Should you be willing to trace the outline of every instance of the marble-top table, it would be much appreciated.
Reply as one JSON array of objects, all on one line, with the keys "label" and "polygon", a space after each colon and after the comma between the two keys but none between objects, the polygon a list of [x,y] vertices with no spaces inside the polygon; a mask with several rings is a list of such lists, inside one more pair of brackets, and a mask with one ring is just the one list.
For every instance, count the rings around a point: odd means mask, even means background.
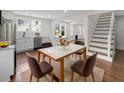
[{"label": "marble-top table", "polygon": [[48,56],[50,60],[49,61],[52,59],[58,62],[59,62],[59,81],[63,82],[64,80],[64,58],[75,53],[76,52],[80,50],[84,50],[85,51],[84,56],[86,60],[86,47],[84,46],[73,44],[71,44],[67,46],[55,46],[47,48],[38,49],[38,62],[40,62],[40,54],[42,54]]}]

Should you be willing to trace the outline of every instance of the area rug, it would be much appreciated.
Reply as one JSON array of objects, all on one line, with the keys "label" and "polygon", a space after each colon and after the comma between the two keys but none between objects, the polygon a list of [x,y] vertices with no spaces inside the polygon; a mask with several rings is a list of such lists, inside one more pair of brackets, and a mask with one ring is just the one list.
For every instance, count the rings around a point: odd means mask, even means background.
[{"label": "area rug", "polygon": [[[70,68],[71,64],[75,63],[74,62],[73,60],[68,60],[70,61],[65,61],[64,66],[65,66],[64,69],[64,82],[70,82],[71,73],[71,69]],[[104,71],[104,70],[96,66],[95,66],[93,71],[95,79],[95,82],[102,82],[103,81]],[[28,69],[24,71],[21,73],[20,74],[22,75],[20,75],[22,79],[22,82],[29,82],[30,74],[31,73],[29,67]],[[73,82],[84,82],[84,78],[79,76],[79,75],[75,73],[74,76]],[[58,75],[58,62],[52,62],[52,65],[54,69],[54,73],[57,77]],[[50,76],[48,75],[44,76],[46,77],[40,78],[40,80],[38,81],[43,82],[50,82],[51,80]],[[93,80],[91,74],[88,78],[87,76],[87,82],[92,82]],[[32,80],[32,82],[36,82],[37,81],[35,77],[33,77]]]}]

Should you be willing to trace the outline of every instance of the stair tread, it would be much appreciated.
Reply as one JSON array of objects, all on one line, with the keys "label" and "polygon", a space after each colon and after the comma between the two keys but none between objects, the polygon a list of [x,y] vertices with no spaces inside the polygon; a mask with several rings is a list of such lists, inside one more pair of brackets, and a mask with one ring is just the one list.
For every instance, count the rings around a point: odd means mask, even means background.
[{"label": "stair tread", "polygon": [[103,31],[109,31],[109,28],[95,28],[95,31],[100,31],[98,30]]},{"label": "stair tread", "polygon": [[109,29],[106,29],[96,28],[95,31],[109,31]]},{"label": "stair tread", "polygon": [[107,19],[112,17],[110,16],[103,16],[105,17],[100,16],[99,19]]},{"label": "stair tread", "polygon": [[110,26],[110,23],[107,24],[101,23],[95,25],[98,26]]},{"label": "stair tread", "polygon": [[107,24],[105,23],[110,24],[110,22],[98,22],[97,20],[97,24]]},{"label": "stair tread", "polygon": [[109,44],[107,42],[99,41],[92,41],[94,40],[90,41],[96,43]]},{"label": "stair tread", "polygon": [[108,31],[94,31],[94,33],[99,34],[108,34]]},{"label": "stair tread", "polygon": [[111,26],[106,26],[102,25],[98,26],[100,25],[96,25],[96,28],[109,28]]},{"label": "stair tread", "polygon": [[100,35],[108,35],[108,33],[96,33],[96,32],[93,34]]},{"label": "stair tread", "polygon": [[92,38],[104,39],[109,39],[106,37],[107,38],[103,37],[95,37],[93,36]]},{"label": "stair tread", "polygon": [[111,21],[111,19],[107,19],[99,20],[98,18],[98,22],[100,22]]}]

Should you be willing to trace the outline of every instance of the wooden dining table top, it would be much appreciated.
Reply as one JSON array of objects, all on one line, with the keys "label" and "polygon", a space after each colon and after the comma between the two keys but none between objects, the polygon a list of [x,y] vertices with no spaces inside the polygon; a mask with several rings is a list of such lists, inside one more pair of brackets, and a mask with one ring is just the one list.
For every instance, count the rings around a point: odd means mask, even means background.
[{"label": "wooden dining table top", "polygon": [[58,60],[62,58],[72,54],[76,52],[77,51],[82,50],[82,49],[86,47],[84,46],[75,44],[71,44],[67,46],[55,46],[47,48],[38,49],[38,51],[50,57],[55,60]]}]

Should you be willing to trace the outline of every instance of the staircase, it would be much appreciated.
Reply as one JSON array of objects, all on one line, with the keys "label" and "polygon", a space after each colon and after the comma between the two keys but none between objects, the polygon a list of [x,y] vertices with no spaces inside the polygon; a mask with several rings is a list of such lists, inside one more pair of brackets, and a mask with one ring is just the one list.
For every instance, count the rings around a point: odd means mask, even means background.
[{"label": "staircase", "polygon": [[98,58],[104,59],[109,61],[112,62],[115,54],[115,22],[114,13],[112,12],[108,12],[106,13],[100,14],[99,18],[98,19],[94,33],[93,32],[92,38],[89,45],[88,54],[90,55],[95,52],[99,53],[98,54]]}]

